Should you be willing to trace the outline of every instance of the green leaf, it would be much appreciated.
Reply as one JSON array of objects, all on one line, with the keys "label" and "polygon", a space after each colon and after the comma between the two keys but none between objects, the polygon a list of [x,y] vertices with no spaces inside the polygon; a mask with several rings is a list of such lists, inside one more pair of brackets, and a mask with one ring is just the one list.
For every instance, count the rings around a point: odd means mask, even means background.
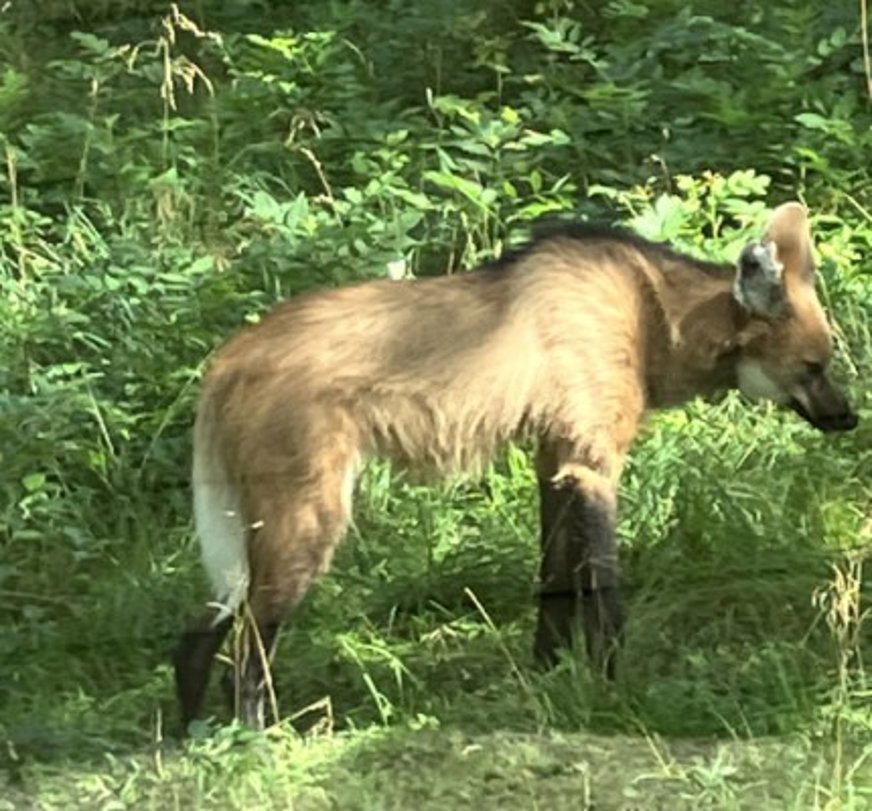
[{"label": "green leaf", "polygon": [[40,491],[44,488],[46,481],[46,476],[42,473],[32,473],[23,477],[21,481],[25,489],[29,493],[34,493]]},{"label": "green leaf", "polygon": [[81,45],[86,50],[100,56],[105,55],[111,47],[108,41],[92,34],[78,31],[74,31],[69,36]]},{"label": "green leaf", "polygon": [[830,120],[816,113],[808,112],[796,115],[794,118],[797,122],[810,129],[814,129],[826,132],[831,127]]}]

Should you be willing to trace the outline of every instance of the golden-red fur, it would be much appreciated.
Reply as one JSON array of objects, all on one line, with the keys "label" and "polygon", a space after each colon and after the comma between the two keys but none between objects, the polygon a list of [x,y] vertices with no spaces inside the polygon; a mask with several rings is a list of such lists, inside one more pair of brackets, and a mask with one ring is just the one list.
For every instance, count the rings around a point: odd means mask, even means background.
[{"label": "golden-red fur", "polygon": [[[593,229],[557,233],[540,239],[518,255],[480,271],[412,281],[375,281],[298,296],[238,335],[218,353],[205,380],[196,425],[194,485],[198,495],[198,525],[205,529],[204,551],[219,601],[235,606],[246,593],[257,622],[278,622],[303,596],[315,577],[326,569],[349,520],[354,475],[367,458],[385,456],[406,467],[438,474],[481,467],[505,441],[525,434],[540,439],[539,474],[546,482],[567,483],[613,509],[621,467],[646,411],[735,387],[738,365],[747,362],[749,379],[777,382],[787,391],[800,359],[827,359],[831,350],[827,323],[815,294],[806,213],[797,203],[776,210],[767,235],[784,267],[784,287],[792,314],[786,321],[747,311],[737,300],[734,268],[700,262],[628,235]],[[244,546],[248,566],[226,566]]]}]

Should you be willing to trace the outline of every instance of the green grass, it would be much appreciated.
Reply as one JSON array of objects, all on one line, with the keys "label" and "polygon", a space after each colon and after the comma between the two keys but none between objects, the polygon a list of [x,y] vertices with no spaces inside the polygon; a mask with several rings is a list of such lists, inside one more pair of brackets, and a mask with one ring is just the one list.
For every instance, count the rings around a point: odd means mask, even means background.
[{"label": "green grass", "polygon": [[[855,507],[868,497],[872,459],[865,425],[855,437],[824,440],[789,417],[746,411],[732,400],[714,410],[699,407],[655,421],[634,457],[624,488],[626,577],[630,615],[621,677],[614,686],[592,678],[580,654],[548,674],[535,670],[530,657],[536,548],[532,473],[519,451],[488,475],[484,487],[468,482],[433,490],[392,481],[387,467],[372,465],[359,493],[356,527],[335,566],[295,617],[281,643],[275,671],[283,723],[262,739],[240,728],[201,724],[194,741],[178,743],[167,654],[184,619],[205,593],[190,533],[144,505],[125,504],[125,543],[108,556],[90,560],[67,580],[40,568],[34,555],[32,576],[21,580],[37,598],[18,611],[12,593],[0,592],[5,613],[4,662],[13,664],[1,700],[8,786],[0,807],[201,808],[459,808],[471,803],[497,808],[582,808],[586,796],[600,809],[671,808],[864,809],[872,802],[872,713],[869,682],[861,656],[871,640],[869,626],[839,630],[815,596],[834,582],[831,566],[845,567],[849,547],[869,546],[869,517]],[[209,707],[227,722],[216,689]]]},{"label": "green grass", "polygon": [[[685,740],[668,743],[653,737],[619,735],[607,737],[588,734],[503,732],[471,734],[456,728],[375,730],[303,742],[283,728],[273,730],[266,738],[256,739],[238,729],[228,728],[206,741],[190,744],[184,755],[157,747],[129,758],[108,758],[95,768],[77,764],[59,774],[53,770],[38,770],[41,808],[62,810],[74,802],[80,807],[163,809],[189,808],[344,809],[355,811],[483,807],[487,809],[587,809],[665,811],[673,809],[801,809],[835,807],[864,808],[863,792],[845,792],[847,805],[833,805],[832,765],[826,754],[804,739],[717,742]],[[13,788],[6,803],[31,801]],[[872,773],[858,761],[857,782]]]}]

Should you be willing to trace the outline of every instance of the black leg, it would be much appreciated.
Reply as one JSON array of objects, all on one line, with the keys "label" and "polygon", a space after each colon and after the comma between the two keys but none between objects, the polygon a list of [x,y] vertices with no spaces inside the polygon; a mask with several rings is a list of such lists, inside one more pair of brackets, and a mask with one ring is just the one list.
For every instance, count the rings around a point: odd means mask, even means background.
[{"label": "black leg", "polygon": [[535,649],[536,656],[547,663],[555,660],[559,649],[572,643],[577,621],[580,596],[582,625],[588,653],[594,667],[613,679],[615,672],[614,654],[620,638],[623,621],[613,509],[599,497],[586,494],[572,482],[557,486],[543,476],[540,481],[543,556],[540,579],[540,607]]},{"label": "black leg", "polygon": [[615,657],[620,640],[624,621],[624,616],[619,583],[619,566],[613,512],[601,499],[577,493],[570,515],[573,536],[580,542],[584,549],[581,566],[579,570],[582,602],[582,618],[587,651],[593,666],[610,679],[615,678]]},{"label": "black leg", "polygon": [[210,610],[190,626],[183,634],[173,656],[177,694],[180,708],[180,714],[183,732],[187,731],[188,724],[199,715],[208,683],[214,657],[231,627],[233,622],[233,616],[214,622],[216,611]]},{"label": "black leg", "polygon": [[581,546],[573,541],[569,528],[568,516],[572,505],[573,491],[556,487],[548,478],[539,477],[542,561],[540,566],[539,611],[534,646],[534,656],[546,666],[555,664],[560,650],[570,647],[575,633],[578,613],[579,585],[576,573],[581,563]]},{"label": "black leg", "polygon": [[248,619],[244,632],[239,659],[232,670],[226,671],[222,684],[229,707],[235,716],[254,729],[262,730],[266,725],[266,715],[265,702],[267,678],[266,674],[274,655],[280,627],[279,623],[267,623],[259,629],[259,640]]}]

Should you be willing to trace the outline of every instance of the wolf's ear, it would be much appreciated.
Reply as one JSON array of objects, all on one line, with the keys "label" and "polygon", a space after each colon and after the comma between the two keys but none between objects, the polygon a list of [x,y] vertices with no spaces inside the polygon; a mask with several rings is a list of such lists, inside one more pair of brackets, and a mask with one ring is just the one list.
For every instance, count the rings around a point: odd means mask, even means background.
[{"label": "wolf's ear", "polygon": [[784,275],[811,281],[814,273],[814,263],[810,227],[807,208],[798,202],[788,202],[777,207],[772,214],[763,239],[764,243],[773,243],[776,247],[778,257],[784,267]]},{"label": "wolf's ear", "polygon": [[784,266],[779,260],[777,244],[773,241],[762,243],[749,243],[742,251],[738,261],[733,291],[735,299],[749,314],[773,318],[785,315],[787,311],[787,303],[783,282]]}]

